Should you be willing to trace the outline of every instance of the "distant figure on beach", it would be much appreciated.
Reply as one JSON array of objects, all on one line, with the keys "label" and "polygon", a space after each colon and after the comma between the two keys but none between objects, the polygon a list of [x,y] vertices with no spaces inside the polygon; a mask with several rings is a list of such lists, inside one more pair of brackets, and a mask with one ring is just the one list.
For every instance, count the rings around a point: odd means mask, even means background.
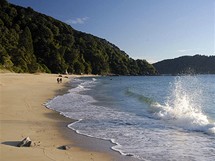
[{"label": "distant figure on beach", "polygon": [[60,77],[59,82],[62,83],[62,78],[61,79]]},{"label": "distant figure on beach", "polygon": [[60,78],[57,78],[57,82],[59,85],[60,81]]}]

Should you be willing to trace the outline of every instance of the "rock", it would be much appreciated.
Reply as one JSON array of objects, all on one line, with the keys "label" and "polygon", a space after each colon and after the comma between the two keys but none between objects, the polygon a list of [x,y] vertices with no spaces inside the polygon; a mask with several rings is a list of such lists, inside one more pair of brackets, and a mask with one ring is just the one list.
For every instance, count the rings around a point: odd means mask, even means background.
[{"label": "rock", "polygon": [[130,157],[134,155],[130,154],[126,154],[126,156],[130,156]]},{"label": "rock", "polygon": [[40,146],[40,141],[36,142],[32,142],[33,146]]},{"label": "rock", "polygon": [[18,143],[17,147],[30,147],[32,142],[30,138],[28,137],[27,137],[24,139],[19,143]]},{"label": "rock", "polygon": [[64,145],[58,148],[64,150],[68,150],[72,147],[68,145]]}]

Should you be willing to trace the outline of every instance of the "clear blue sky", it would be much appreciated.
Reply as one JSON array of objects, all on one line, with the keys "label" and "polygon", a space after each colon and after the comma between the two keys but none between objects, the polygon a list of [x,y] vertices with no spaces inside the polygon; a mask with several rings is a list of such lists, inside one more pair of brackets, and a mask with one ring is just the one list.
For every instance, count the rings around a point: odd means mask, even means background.
[{"label": "clear blue sky", "polygon": [[215,55],[215,0],[9,0],[10,3],[32,8],[37,11],[48,15],[67,23],[77,30],[92,34],[105,39],[118,46],[122,50],[123,50],[133,58],[145,59],[150,62],[154,62],[166,59],[178,57],[184,55],[193,55],[197,54],[208,55]]}]

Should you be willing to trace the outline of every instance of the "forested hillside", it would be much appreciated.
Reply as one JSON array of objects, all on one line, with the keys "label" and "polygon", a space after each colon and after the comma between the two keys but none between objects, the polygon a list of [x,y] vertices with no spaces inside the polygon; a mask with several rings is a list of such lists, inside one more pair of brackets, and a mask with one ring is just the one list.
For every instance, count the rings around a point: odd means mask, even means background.
[{"label": "forested hillside", "polygon": [[215,74],[215,56],[210,56],[197,55],[193,56],[183,56],[178,58],[166,60],[161,61],[154,64],[153,64],[154,66],[157,70],[159,74],[200,74]]},{"label": "forested hillside", "polygon": [[26,8],[10,4],[5,0],[1,0],[0,7],[0,68],[5,68],[17,72],[40,72],[63,73],[65,72],[79,74],[83,73],[88,74],[108,74],[131,75],[152,75],[156,73],[156,69],[145,60],[135,60],[131,58],[123,51],[113,44],[103,39],[75,30],[70,26],[53,18],[40,13],[36,12],[30,7]]}]

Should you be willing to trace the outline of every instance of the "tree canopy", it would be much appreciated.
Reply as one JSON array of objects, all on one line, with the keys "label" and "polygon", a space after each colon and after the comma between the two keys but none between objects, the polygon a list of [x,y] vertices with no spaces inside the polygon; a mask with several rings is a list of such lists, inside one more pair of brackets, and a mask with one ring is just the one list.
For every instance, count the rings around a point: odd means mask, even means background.
[{"label": "tree canopy", "polygon": [[77,74],[85,73],[86,74],[106,74],[129,75],[152,75],[156,73],[155,68],[145,60],[134,60],[131,58],[123,51],[113,44],[104,39],[99,38],[95,36],[78,31],[74,29],[70,26],[53,18],[40,13],[36,12],[30,7],[26,8],[10,4],[5,0],[1,0],[0,7],[0,68],[4,68],[18,72],[40,72],[63,73],[66,71]]}]

